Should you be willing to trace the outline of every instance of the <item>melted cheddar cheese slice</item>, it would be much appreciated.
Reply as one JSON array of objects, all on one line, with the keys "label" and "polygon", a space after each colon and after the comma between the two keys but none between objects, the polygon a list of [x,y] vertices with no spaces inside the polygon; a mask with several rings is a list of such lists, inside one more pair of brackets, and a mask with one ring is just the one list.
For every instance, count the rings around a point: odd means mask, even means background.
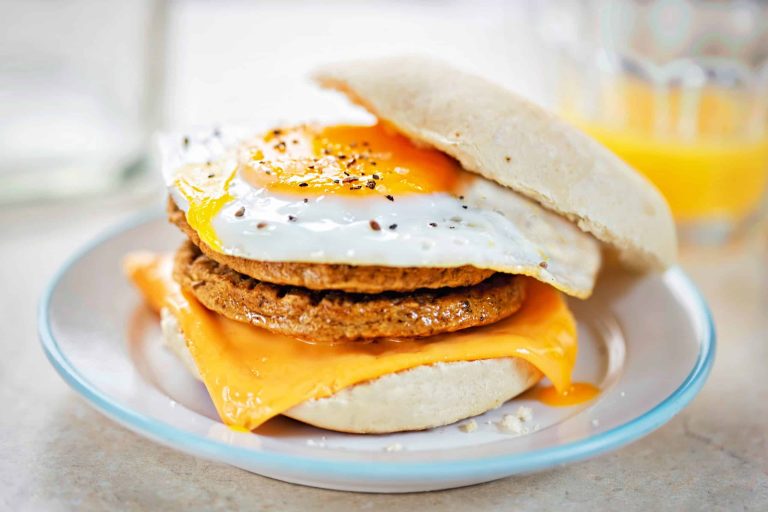
[{"label": "melted cheddar cheese slice", "polygon": [[273,417],[307,400],[327,397],[343,389],[384,375],[434,363],[478,360],[505,357],[520,357],[537,367],[560,391],[568,389],[577,351],[575,322],[561,294],[551,287],[527,277],[527,298],[521,310],[509,318],[492,325],[421,339],[384,339],[369,343],[351,342],[332,344],[317,344],[278,334],[224,317],[207,309],[172,279],[172,257],[139,252],[126,258],[126,271],[154,310],[168,308],[178,321],[198,370],[223,422],[230,426],[251,430]]}]

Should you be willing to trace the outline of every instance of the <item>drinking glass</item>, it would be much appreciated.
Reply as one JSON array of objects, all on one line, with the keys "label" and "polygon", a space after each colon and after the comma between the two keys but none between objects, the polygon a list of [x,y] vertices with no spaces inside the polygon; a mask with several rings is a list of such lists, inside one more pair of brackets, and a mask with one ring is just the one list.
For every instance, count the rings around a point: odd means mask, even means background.
[{"label": "drinking glass", "polygon": [[162,0],[67,0],[54,2],[42,0],[2,0],[3,29],[0,33],[0,204],[24,200],[77,195],[115,189],[140,173],[145,166],[149,137],[160,121],[160,93],[166,5]]},{"label": "drinking glass", "polygon": [[647,176],[668,199],[684,240],[719,243],[747,227],[765,211],[765,193],[768,180],[768,3],[745,0],[592,0],[580,2],[558,1],[536,4],[536,29],[555,65],[554,108]]}]

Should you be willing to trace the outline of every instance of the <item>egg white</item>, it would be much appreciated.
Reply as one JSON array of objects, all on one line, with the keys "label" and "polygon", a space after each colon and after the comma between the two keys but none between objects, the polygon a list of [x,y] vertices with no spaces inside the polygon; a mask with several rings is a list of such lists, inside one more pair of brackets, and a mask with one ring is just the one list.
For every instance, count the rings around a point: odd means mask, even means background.
[{"label": "egg white", "polygon": [[[222,251],[228,254],[261,261],[332,263],[410,267],[453,267],[467,265],[509,273],[529,275],[572,295],[586,298],[591,292],[600,263],[600,249],[597,242],[568,221],[509,189],[478,176],[468,182],[460,193],[463,199],[446,193],[396,195],[394,202],[378,195],[355,197],[335,195],[305,196],[274,192],[251,184],[236,173],[230,184],[229,193],[232,197],[214,217],[212,223]],[[236,147],[247,131],[219,130],[215,133],[164,137],[162,142],[164,175],[172,198],[184,212],[190,206],[176,185],[177,171],[185,164],[219,160]]]}]

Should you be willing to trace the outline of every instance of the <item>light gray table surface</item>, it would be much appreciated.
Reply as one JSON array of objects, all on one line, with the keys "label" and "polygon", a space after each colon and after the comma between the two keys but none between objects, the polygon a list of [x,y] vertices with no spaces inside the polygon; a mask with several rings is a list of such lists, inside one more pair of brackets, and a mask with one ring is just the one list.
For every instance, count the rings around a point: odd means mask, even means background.
[{"label": "light gray table surface", "polygon": [[43,287],[70,253],[104,229],[159,201],[159,197],[136,199],[88,201],[0,209],[0,401],[0,510],[312,510],[561,510],[696,510],[768,510],[768,293],[766,231],[723,250],[685,250],[682,263],[703,290],[713,309],[720,341],[714,370],[702,392],[683,413],[649,436],[617,452],[593,460],[529,476],[511,478],[463,489],[408,495],[370,495],[321,490],[279,482],[224,465],[201,460],[164,448],[123,429],[93,410],[62,381],[45,359],[37,338],[36,307]]}]

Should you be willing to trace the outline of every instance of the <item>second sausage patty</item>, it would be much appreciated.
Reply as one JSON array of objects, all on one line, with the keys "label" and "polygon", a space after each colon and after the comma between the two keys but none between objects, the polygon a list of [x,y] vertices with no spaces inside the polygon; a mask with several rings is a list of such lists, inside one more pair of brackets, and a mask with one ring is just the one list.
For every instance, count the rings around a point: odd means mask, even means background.
[{"label": "second sausage patty", "polygon": [[267,283],[242,274],[208,257],[193,242],[187,241],[177,251],[174,268],[174,277],[185,289],[190,290],[204,306],[229,318],[248,323],[279,333],[319,341],[365,340],[386,337],[424,337],[494,323],[516,312],[522,305],[525,295],[525,278],[507,274],[496,274],[476,285],[455,288],[423,289],[405,293],[391,292],[368,294],[309,290],[305,288]]}]

